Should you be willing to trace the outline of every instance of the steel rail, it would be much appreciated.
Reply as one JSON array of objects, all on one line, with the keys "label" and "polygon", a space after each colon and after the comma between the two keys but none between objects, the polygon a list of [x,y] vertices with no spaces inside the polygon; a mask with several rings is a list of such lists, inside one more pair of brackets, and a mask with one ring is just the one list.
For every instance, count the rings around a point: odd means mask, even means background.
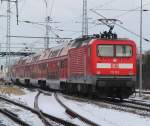
[{"label": "steel rail", "polygon": [[[38,105],[38,98],[41,93],[45,94],[44,95],[50,96],[53,95],[49,92],[45,91],[41,89],[37,90],[39,91],[35,98],[34,107],[36,110],[40,112],[43,117],[42,118],[44,119],[49,115],[47,114],[43,114]],[[66,125],[64,126],[70,126],[70,124],[67,124],[66,122],[62,122]],[[45,123],[49,123],[49,121],[48,120],[44,120],[47,122]],[[76,126],[78,125],[72,124],[71,125],[72,126]],[[58,122],[60,121],[56,121]],[[59,123],[59,124],[60,124],[61,123]]]},{"label": "steel rail", "polygon": [[[121,102],[117,100],[115,101],[111,101],[110,99],[108,100],[109,99],[105,100],[106,99],[98,100],[97,99],[95,100],[88,99],[76,97],[72,96],[64,95],[62,96],[68,99],[79,101],[85,102],[89,102],[98,106],[100,106],[106,108],[111,108],[116,110],[127,111],[125,112],[135,113],[139,115],[150,116],[150,105],[142,103],[136,103],[133,101],[129,101],[129,102],[125,100]],[[136,111],[137,110],[139,111]]]},{"label": "steel rail", "polygon": [[40,93],[39,91],[38,93],[35,97],[34,103],[34,107],[38,112],[40,117],[45,125],[46,126],[52,126],[50,123],[44,116],[41,112],[38,105],[38,100]]},{"label": "steel rail", "polygon": [[126,101],[123,103],[118,103],[120,104],[116,103],[110,103],[121,107],[125,107],[134,109],[143,111],[150,112],[150,108],[148,108],[139,104],[136,104],[132,102],[126,102]]},{"label": "steel rail", "polygon": [[0,109],[0,113],[4,114],[6,116],[18,124],[24,126],[31,126],[31,125],[22,120],[17,116],[19,115],[17,115],[14,113],[13,113],[10,111],[6,109]]},{"label": "steel rail", "polygon": [[142,107],[140,108],[145,107],[147,108],[144,108],[145,110],[150,112],[150,104],[146,103],[143,103],[139,101],[131,100],[122,100],[126,103],[130,103],[134,105],[138,105]]},{"label": "steel rail", "polygon": [[59,104],[66,109],[66,113],[67,113],[72,116],[77,118],[83,122],[84,122],[89,125],[92,126],[99,126],[101,125],[97,124],[94,122],[80,115],[74,111],[70,108],[65,105],[58,97],[57,93],[54,93],[54,95]]},{"label": "steel rail", "polygon": [[[150,91],[142,91],[143,94],[150,94]],[[136,93],[139,93],[139,90],[136,90]]]},{"label": "steel rail", "polygon": [[149,108],[150,104],[150,101],[149,100],[145,100],[139,99],[130,98],[126,100],[129,101],[134,101],[132,102],[143,104],[144,106],[148,106]]},{"label": "steel rail", "polygon": [[122,107],[126,107],[129,108],[143,111],[150,112],[150,105],[144,103],[136,102],[132,100],[131,101],[123,99],[125,100],[121,101],[120,101],[116,99],[113,100],[108,98],[106,101],[105,99],[101,101],[107,103]]},{"label": "steel rail", "polygon": [[[69,122],[60,118],[56,117],[52,115],[46,114],[48,113],[41,112],[43,115],[49,119],[53,120],[51,121],[57,122],[63,125],[68,126],[78,126],[76,124]],[[38,116],[39,112],[35,109],[30,107],[22,104],[10,99],[11,98],[5,98],[7,97],[0,96],[0,99],[8,102],[23,108],[32,112],[33,113],[37,114]]]}]

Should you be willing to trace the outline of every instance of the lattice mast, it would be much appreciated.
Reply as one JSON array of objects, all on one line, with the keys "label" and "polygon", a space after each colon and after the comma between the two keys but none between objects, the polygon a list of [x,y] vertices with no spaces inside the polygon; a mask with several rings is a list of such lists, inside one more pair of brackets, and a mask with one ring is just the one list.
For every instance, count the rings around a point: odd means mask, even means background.
[{"label": "lattice mast", "polygon": [[50,31],[50,16],[46,16],[46,32],[45,45],[45,49],[48,49],[49,47],[50,38],[49,40]]},{"label": "lattice mast", "polygon": [[82,36],[87,36],[88,34],[88,23],[87,10],[87,0],[83,0],[83,10],[82,23]]},{"label": "lattice mast", "polygon": [[6,58],[6,66],[8,69],[8,78],[9,80],[11,76],[10,73],[10,47],[11,43],[9,42],[11,42],[10,38],[11,32],[11,3],[15,3],[16,5],[16,10],[17,24],[18,26],[18,0],[5,0],[1,0],[1,3],[4,1],[8,2],[7,3],[7,30],[6,45],[6,53],[7,51]]}]

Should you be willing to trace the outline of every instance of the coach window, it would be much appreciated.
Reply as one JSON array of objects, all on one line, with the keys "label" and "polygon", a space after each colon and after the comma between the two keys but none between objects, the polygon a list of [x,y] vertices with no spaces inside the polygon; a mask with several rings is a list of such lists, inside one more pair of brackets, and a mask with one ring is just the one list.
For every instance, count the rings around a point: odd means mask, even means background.
[{"label": "coach window", "polygon": [[97,50],[98,48],[97,52],[98,50],[98,56],[107,57],[113,57],[114,55],[114,46],[112,45],[98,45]]},{"label": "coach window", "polygon": [[128,57],[132,56],[132,47],[129,45],[116,45],[116,56],[119,57]]},{"label": "coach window", "polygon": [[64,60],[63,60],[61,61],[60,62],[60,68],[64,68]]},{"label": "coach window", "polygon": [[45,70],[47,67],[47,63],[42,63],[44,64],[40,64],[42,65],[42,69]]}]

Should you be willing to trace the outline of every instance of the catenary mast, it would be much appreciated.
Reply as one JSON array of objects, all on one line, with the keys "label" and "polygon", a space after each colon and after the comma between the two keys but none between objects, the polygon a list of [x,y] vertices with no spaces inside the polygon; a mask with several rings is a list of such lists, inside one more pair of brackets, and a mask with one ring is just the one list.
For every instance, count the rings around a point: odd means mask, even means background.
[{"label": "catenary mast", "polygon": [[83,9],[82,22],[82,37],[85,36],[89,35],[88,34],[88,23],[87,10],[87,0],[83,0]]}]

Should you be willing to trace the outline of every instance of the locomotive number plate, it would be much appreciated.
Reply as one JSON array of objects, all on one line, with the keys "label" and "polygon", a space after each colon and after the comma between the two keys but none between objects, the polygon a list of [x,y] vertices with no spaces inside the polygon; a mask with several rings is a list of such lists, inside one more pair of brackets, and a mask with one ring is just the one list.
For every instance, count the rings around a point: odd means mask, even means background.
[{"label": "locomotive number plate", "polygon": [[111,63],[111,68],[119,68],[119,64],[113,63],[112,65]]}]

